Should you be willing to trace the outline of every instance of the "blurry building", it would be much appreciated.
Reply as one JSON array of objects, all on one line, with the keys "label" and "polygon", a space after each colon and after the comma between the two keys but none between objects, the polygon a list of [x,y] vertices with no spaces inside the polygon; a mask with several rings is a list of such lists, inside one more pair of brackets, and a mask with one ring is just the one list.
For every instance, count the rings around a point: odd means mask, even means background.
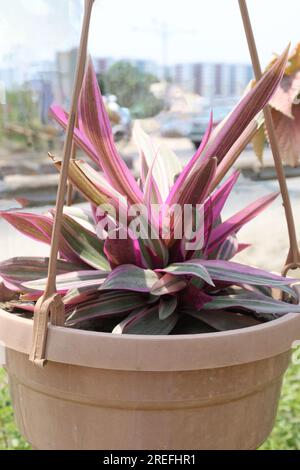
[{"label": "blurry building", "polygon": [[5,67],[0,68],[0,81],[3,87],[7,90],[12,90],[16,88],[22,84],[23,79],[23,75],[21,71],[16,67],[10,66],[3,66]]},{"label": "blurry building", "polygon": [[62,52],[58,52],[56,55],[56,63],[57,73],[58,91],[59,95],[58,98],[58,102],[62,103],[68,109],[70,104],[70,99],[72,92],[75,74],[76,68],[78,50],[79,49],[75,48],[68,51]]},{"label": "blurry building", "polygon": [[195,93],[204,97],[210,101],[221,100],[227,98],[235,98],[241,96],[244,90],[253,76],[252,67],[248,64],[205,63],[194,63],[192,64],[177,64],[170,67],[170,74],[173,82],[177,84],[187,91]]}]

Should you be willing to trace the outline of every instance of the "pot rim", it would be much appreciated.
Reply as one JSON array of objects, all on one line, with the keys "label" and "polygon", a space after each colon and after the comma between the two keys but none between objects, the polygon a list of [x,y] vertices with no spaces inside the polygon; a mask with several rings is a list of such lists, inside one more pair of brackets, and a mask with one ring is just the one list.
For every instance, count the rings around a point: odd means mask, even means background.
[{"label": "pot rim", "polygon": [[[279,319],[259,325],[243,329],[221,332],[191,335],[164,336],[117,335],[58,327],[49,324],[46,354],[47,361],[91,368],[131,371],[150,371],[154,372],[173,371],[186,371],[234,366],[266,359],[289,351],[295,342],[300,340],[300,313],[290,313]],[[0,309],[0,340],[6,348],[28,355],[30,351],[33,332],[33,320],[22,318]]]}]

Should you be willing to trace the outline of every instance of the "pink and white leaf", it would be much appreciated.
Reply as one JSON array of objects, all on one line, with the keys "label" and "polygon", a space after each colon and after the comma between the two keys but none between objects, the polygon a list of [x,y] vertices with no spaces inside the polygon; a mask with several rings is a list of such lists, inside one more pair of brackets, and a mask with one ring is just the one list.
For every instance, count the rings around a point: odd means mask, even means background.
[{"label": "pink and white leaf", "polygon": [[89,61],[83,84],[79,108],[79,127],[89,139],[96,151],[103,171],[110,184],[121,194],[127,197],[130,203],[140,203],[142,200],[142,194],[137,183],[119,154],[115,146],[111,126],[103,101],[93,66],[91,61]]}]

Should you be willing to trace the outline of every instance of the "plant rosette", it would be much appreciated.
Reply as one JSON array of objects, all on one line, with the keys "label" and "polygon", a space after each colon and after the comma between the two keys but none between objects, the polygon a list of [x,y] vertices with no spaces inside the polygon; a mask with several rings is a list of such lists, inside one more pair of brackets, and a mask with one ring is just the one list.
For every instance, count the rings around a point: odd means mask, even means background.
[{"label": "plant rosette", "polygon": [[[237,142],[247,145],[247,128],[257,125],[256,117],[272,97],[283,75],[287,57],[287,53],[280,56],[257,85],[241,101],[222,125],[212,133],[213,119],[200,147],[183,170],[175,154],[162,147],[158,148],[137,124],[135,128],[135,139],[140,152],[141,174],[137,183],[115,148],[110,125],[92,64],[88,64],[80,98],[74,141],[93,161],[93,167],[86,162],[76,160],[70,162],[69,179],[91,204],[91,210],[65,207],[60,240],[60,256],[57,266],[57,289],[65,305],[65,328],[49,326],[46,355],[49,365],[43,370],[37,369],[28,359],[32,337],[34,306],[46,288],[48,259],[21,257],[0,263],[2,310],[0,314],[0,339],[6,346],[7,364],[17,421],[27,440],[38,449],[255,449],[266,439],[273,426],[283,375],[288,365],[293,341],[300,339],[299,294],[293,286],[296,280],[234,262],[233,257],[248,246],[238,242],[237,235],[241,228],[270,205],[278,194],[267,195],[223,222],[222,211],[239,176],[235,171],[219,185],[220,179],[233,167],[232,149]],[[14,211],[1,211],[0,216],[21,232],[36,241],[50,244],[55,212],[40,215]],[[68,114],[56,105],[51,110],[53,117],[66,129]],[[283,301],[273,298],[273,289],[283,292]],[[62,162],[52,156],[56,168],[60,171]]]}]

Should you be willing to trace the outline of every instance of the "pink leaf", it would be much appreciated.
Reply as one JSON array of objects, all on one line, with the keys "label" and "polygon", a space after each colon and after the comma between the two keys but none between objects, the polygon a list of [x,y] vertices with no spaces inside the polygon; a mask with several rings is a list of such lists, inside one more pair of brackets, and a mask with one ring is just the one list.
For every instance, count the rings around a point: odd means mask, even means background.
[{"label": "pink leaf", "polygon": [[105,254],[111,265],[112,269],[113,269],[121,265],[131,264],[143,268],[147,267],[142,255],[138,241],[131,238],[129,233],[127,229],[123,227],[115,231],[115,233],[109,233],[109,234],[104,246],[104,250]]},{"label": "pink leaf", "polygon": [[[202,205],[207,197],[211,182],[214,177],[217,167],[217,160],[214,157],[201,165],[199,172],[190,176],[183,187],[177,192],[176,199],[174,196],[173,204],[178,204],[182,206],[186,205],[190,205],[194,208],[198,205]],[[178,233],[178,230],[183,221],[174,214],[173,221],[171,219],[171,234],[170,239],[165,241],[168,247],[175,243],[174,234]],[[187,224],[187,220],[184,222]]]},{"label": "pink leaf", "polygon": [[208,147],[203,158],[206,160],[212,157],[217,157],[220,163],[236,141],[255,117],[265,106],[273,95],[282,79],[288,56],[288,48],[276,61],[269,71],[267,72],[257,84],[240,102],[221,128],[216,137]]},{"label": "pink leaf", "polygon": [[211,203],[212,210],[213,214],[212,218],[214,223],[218,219],[232,191],[232,190],[236,183],[240,175],[239,171],[235,171],[214,193],[208,200],[205,204],[205,212],[207,212],[209,203]]},{"label": "pink leaf", "polygon": [[[0,212],[0,216],[13,226],[23,234],[37,241],[50,245],[53,226],[53,220],[50,218],[42,215],[16,212]],[[61,236],[60,245],[60,252],[63,257],[68,260],[79,264],[81,263],[80,259],[68,245]]]},{"label": "pink leaf", "polygon": [[190,162],[188,163],[179,176],[170,193],[166,202],[167,205],[172,206],[177,199],[178,193],[186,183],[188,177],[191,173],[195,171],[195,166],[202,154],[208,142],[211,135],[213,124],[213,119],[211,114],[210,122],[202,141],[202,142],[198,150]]},{"label": "pink leaf", "polygon": [[249,222],[258,215],[274,201],[278,197],[278,193],[275,193],[262,198],[255,202],[250,205],[214,229],[211,235],[207,251],[208,255],[213,252],[231,235],[237,233],[243,226]]},{"label": "pink leaf", "polygon": [[138,203],[142,201],[142,194],[138,185],[128,169],[125,163],[119,155],[115,146],[111,127],[98,84],[96,75],[91,61],[89,61],[84,81],[80,100],[79,113],[79,128],[84,131],[90,141],[97,152],[102,168],[107,178],[114,188],[124,196],[127,196],[130,203]]},{"label": "pink leaf", "polygon": [[191,283],[190,284],[184,292],[184,293],[181,298],[181,302],[185,305],[193,305],[196,309],[197,311],[201,310],[204,305],[208,303],[212,300],[212,297],[207,294],[200,289],[196,286]]},{"label": "pink leaf", "polygon": [[[95,162],[99,165],[100,164],[99,157],[92,144],[83,132],[77,128],[75,128],[74,133],[74,139],[77,145]],[[67,112],[63,110],[60,106],[56,105],[52,105],[50,109],[50,114],[61,126],[65,131],[67,128],[69,116]]]}]

